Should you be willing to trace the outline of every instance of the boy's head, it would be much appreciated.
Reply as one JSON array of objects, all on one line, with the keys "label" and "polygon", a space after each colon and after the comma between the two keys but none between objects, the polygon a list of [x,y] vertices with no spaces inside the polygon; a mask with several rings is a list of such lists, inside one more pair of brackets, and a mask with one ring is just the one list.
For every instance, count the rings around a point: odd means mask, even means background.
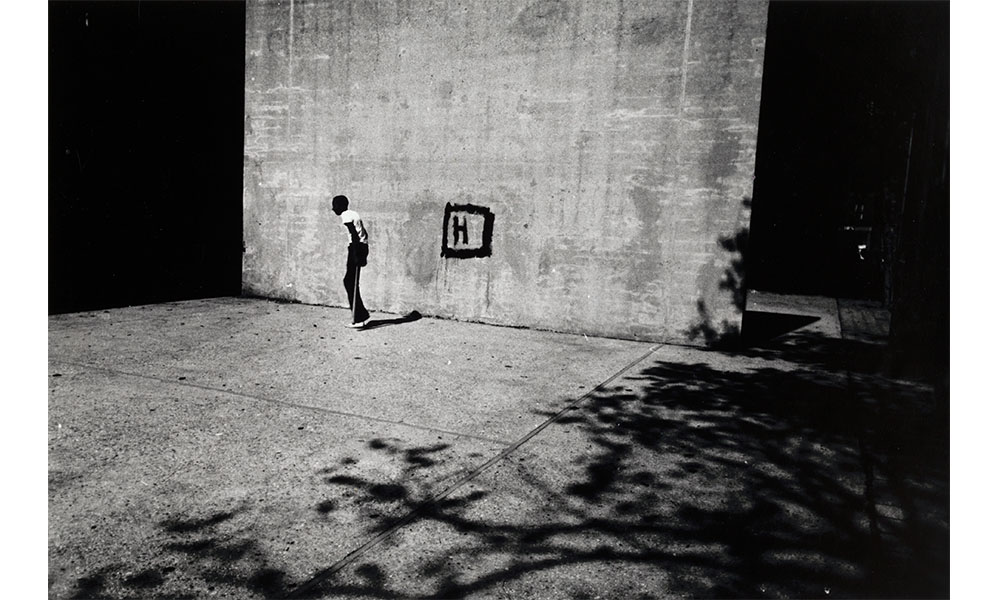
[{"label": "boy's head", "polygon": [[335,195],[332,200],[332,210],[336,215],[340,215],[348,209],[349,201],[347,197],[343,195]]}]

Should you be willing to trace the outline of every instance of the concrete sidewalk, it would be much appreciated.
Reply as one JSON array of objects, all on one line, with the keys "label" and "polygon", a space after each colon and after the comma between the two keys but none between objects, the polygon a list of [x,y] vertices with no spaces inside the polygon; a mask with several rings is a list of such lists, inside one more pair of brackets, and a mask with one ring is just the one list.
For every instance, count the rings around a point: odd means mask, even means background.
[{"label": "concrete sidewalk", "polygon": [[933,400],[927,386],[886,379],[860,359],[874,348],[809,332],[792,334],[737,354],[430,319],[402,322],[393,315],[374,315],[383,325],[364,332],[346,329],[347,310],[245,299],[214,299],[49,317],[49,589],[51,598],[401,598],[452,597],[571,598],[944,596],[948,581],[947,442],[933,424]]}]

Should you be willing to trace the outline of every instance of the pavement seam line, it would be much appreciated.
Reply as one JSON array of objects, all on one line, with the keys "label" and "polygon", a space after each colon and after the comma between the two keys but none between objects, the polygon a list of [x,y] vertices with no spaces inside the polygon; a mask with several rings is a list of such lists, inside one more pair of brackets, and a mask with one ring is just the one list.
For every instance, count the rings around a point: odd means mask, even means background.
[{"label": "pavement seam line", "polygon": [[586,393],[582,395],[493,457],[454,483],[427,499],[380,533],[352,551],[336,562],[318,573],[284,597],[288,599],[300,598],[330,578],[345,567],[356,561],[368,551],[378,545],[388,537],[413,521],[421,514],[511,454],[569,412],[577,408],[579,404],[593,395],[663,347],[668,344],[662,343],[651,348]]},{"label": "pavement seam line", "polygon": [[491,438],[414,424],[401,421],[386,419],[331,409],[283,401],[205,385],[184,381],[180,381],[103,367],[56,358],[49,358],[50,362],[60,363],[102,372],[139,378],[167,384],[193,388],[226,394],[231,396],[294,408],[393,425],[398,425],[427,432],[448,435],[500,445],[509,445],[511,441]]}]

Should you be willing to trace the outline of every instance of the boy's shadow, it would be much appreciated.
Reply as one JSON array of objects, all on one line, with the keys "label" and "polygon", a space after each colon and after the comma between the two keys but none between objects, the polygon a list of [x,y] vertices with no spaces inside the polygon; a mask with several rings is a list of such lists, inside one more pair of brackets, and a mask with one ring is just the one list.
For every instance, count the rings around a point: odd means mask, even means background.
[{"label": "boy's shadow", "polygon": [[393,325],[414,322],[422,318],[422,315],[417,311],[412,311],[404,316],[393,319],[373,319],[369,320],[367,325],[362,330],[368,330]]}]

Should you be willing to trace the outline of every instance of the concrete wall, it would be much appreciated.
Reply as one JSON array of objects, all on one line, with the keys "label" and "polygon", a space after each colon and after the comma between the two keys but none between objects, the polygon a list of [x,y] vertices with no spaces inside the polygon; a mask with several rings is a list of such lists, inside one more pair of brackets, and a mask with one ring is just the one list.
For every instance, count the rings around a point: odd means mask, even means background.
[{"label": "concrete wall", "polygon": [[[243,285],[246,293],[345,307],[342,283],[347,233],[328,209],[331,195],[346,194],[369,226],[372,253],[361,284],[370,308],[610,336],[685,342],[699,325],[720,328],[739,323],[739,312],[724,282],[734,273],[734,255],[718,242],[749,226],[749,209],[741,200],[751,196],[767,9],[764,0],[504,0],[350,0],[322,2],[248,0],[247,11]],[[444,218],[456,205],[488,210],[493,223],[489,256],[458,257],[454,250],[477,249],[485,217],[467,211]]]}]

